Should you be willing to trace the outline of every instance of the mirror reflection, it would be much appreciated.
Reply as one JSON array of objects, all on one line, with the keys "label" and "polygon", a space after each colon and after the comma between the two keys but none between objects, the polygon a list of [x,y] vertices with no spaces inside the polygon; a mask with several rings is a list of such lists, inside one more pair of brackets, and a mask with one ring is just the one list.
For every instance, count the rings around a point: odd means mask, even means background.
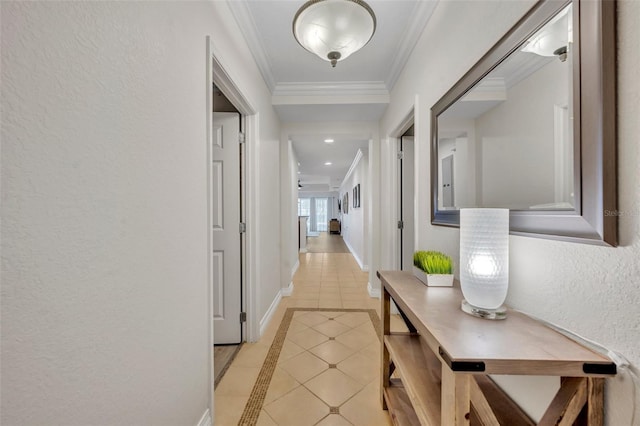
[{"label": "mirror reflection", "polygon": [[438,196],[438,210],[449,210],[467,207],[498,207],[519,210],[573,210],[575,203],[575,176],[578,172],[574,156],[573,107],[572,13],[570,4],[530,37],[495,68],[437,117]]}]

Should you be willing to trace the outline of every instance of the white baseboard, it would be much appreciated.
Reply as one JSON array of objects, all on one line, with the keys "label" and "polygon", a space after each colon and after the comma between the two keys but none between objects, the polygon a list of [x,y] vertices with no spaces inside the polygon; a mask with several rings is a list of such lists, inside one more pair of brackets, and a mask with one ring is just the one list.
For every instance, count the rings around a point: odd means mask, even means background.
[{"label": "white baseboard", "polygon": [[348,241],[343,239],[343,240],[361,269],[361,270],[365,271],[365,269],[363,268],[367,267],[368,269],[368,266],[364,265],[362,261],[359,257],[355,251],[348,242]]},{"label": "white baseboard", "polygon": [[291,272],[291,276],[293,279],[293,277],[297,271],[300,265],[299,260],[298,258],[296,261],[296,262],[293,267]]},{"label": "white baseboard", "polygon": [[264,332],[276,310],[282,298],[282,290],[277,293],[277,294],[269,308],[263,317],[260,321],[260,330],[259,335],[262,336]]},{"label": "white baseboard", "polygon": [[197,424],[196,426],[212,426],[213,423],[212,420],[211,414],[209,409],[207,409],[200,420]]},{"label": "white baseboard", "polygon": [[370,297],[375,298],[380,298],[381,296],[381,291],[378,287],[378,289],[373,288],[373,287],[370,282],[369,284],[368,282],[367,289],[370,296]]},{"label": "white baseboard", "polygon": [[364,265],[362,268],[363,271],[365,272],[369,272],[369,267],[368,265]]},{"label": "white baseboard", "polygon": [[301,253],[307,253],[307,249],[306,248],[302,248],[298,251]]},{"label": "white baseboard", "polygon": [[292,281],[287,288],[285,288],[281,289],[281,295],[284,297],[291,296],[292,292],[293,294],[294,286],[293,281]]}]

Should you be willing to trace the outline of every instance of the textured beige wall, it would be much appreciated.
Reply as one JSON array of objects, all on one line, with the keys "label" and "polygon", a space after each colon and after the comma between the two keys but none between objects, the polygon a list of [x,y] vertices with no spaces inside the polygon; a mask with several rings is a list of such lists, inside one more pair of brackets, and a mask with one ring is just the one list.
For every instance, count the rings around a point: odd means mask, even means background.
[{"label": "textured beige wall", "polygon": [[258,216],[251,227],[259,259],[253,259],[256,294],[254,309],[260,320],[279,291],[279,249],[279,204],[272,201],[279,193],[278,149],[280,126],[267,88],[225,2],[193,1],[189,2],[1,2],[2,40],[2,387],[1,423],[8,426],[50,424],[79,425],[196,425],[210,405],[209,297],[207,275],[206,35],[211,35],[216,55],[252,107],[259,112],[253,150],[255,157],[271,167],[249,166],[255,192],[272,195],[251,200]]},{"label": "textured beige wall", "polygon": [[206,189],[206,37],[214,23],[212,5],[206,2],[2,2],[2,391],[1,424],[6,425],[197,425],[210,404]]}]

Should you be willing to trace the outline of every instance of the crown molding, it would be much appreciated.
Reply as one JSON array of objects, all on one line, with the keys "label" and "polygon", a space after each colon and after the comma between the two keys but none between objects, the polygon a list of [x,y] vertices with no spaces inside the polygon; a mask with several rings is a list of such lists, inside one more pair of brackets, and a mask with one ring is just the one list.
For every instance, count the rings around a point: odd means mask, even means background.
[{"label": "crown molding", "polygon": [[555,60],[558,58],[553,57],[544,57],[535,54],[523,56],[518,57],[517,66],[510,66],[508,74],[506,71],[504,78],[507,90],[517,84],[542,67]]},{"label": "crown molding", "polygon": [[272,105],[319,104],[387,104],[390,100],[390,96],[385,84],[383,82],[371,81],[363,81],[359,82],[320,82],[306,83],[298,82],[277,84],[273,92],[272,99]]},{"label": "crown molding", "polygon": [[399,45],[399,47],[393,59],[391,68],[385,83],[388,90],[392,89],[397,81],[419,39],[439,0],[432,0],[428,1],[417,1],[411,21],[403,33],[403,37]]},{"label": "crown molding", "polygon": [[352,82],[312,82],[308,83],[302,82],[290,82],[278,83],[273,90],[273,96],[313,96],[317,95],[336,96],[347,95],[384,96],[388,96],[389,92],[384,82],[378,81],[354,81]]},{"label": "crown molding", "polygon": [[460,99],[462,102],[469,101],[502,101],[507,99],[506,88],[504,78],[500,77],[494,77],[492,78],[486,78],[477,84]]},{"label": "crown molding", "polygon": [[247,4],[245,1],[232,1],[227,3],[250,50],[264,80],[270,91],[273,91],[275,87],[275,79],[272,72],[272,66],[261,39],[258,35],[257,27]]},{"label": "crown molding", "polygon": [[355,170],[359,162],[363,156],[363,152],[360,148],[358,150],[355,157],[340,186],[341,187],[343,187],[350,177]]}]

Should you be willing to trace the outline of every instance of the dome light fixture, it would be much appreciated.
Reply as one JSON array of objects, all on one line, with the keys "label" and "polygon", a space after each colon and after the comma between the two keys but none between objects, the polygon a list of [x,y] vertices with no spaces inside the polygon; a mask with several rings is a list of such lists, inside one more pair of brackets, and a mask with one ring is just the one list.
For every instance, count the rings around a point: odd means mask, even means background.
[{"label": "dome light fixture", "polygon": [[343,60],[367,44],[374,34],[376,27],[376,17],[370,6],[362,0],[308,0],[297,12],[293,21],[293,30],[294,36],[300,45],[324,60],[331,62],[333,68],[339,60]]},{"label": "dome light fixture", "polygon": [[550,57],[557,56],[563,63],[566,59],[569,49],[573,43],[573,34],[572,5],[569,4],[544,26],[531,37],[527,41],[520,51],[532,53],[542,56]]}]

